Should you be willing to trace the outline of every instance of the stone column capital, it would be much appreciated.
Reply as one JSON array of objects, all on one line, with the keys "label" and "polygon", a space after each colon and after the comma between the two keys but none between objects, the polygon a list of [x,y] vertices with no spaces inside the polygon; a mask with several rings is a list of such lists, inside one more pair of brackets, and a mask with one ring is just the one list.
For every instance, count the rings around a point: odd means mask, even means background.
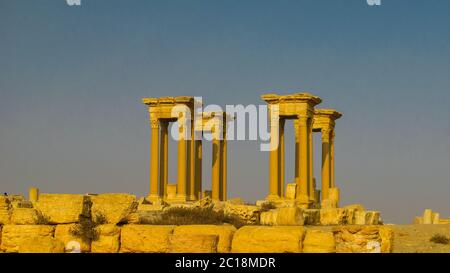
[{"label": "stone column capital", "polygon": [[297,119],[297,127],[304,127],[308,126],[308,121],[309,117],[305,116],[298,116]]},{"label": "stone column capital", "polygon": [[331,128],[328,128],[326,127],[321,129],[322,137],[322,141],[328,141],[330,140],[332,136],[332,132]]},{"label": "stone column capital", "polygon": [[150,120],[150,124],[152,129],[158,129],[160,125],[159,122],[160,121],[156,118],[151,118]]}]

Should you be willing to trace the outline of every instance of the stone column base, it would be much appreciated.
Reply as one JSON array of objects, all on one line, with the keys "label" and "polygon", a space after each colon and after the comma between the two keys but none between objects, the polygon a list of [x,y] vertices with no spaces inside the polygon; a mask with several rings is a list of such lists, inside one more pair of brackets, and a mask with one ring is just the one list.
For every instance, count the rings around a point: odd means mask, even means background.
[{"label": "stone column base", "polygon": [[162,199],[160,196],[156,195],[149,195],[146,199],[149,201],[154,202],[163,200]]}]

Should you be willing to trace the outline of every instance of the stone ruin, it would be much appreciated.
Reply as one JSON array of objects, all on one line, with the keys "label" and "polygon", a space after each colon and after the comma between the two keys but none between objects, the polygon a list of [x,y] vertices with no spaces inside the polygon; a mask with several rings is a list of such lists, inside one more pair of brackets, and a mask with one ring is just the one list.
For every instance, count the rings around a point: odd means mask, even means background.
[{"label": "stone ruin", "polygon": [[[147,217],[155,217],[154,212],[167,209],[168,204],[160,204],[158,209],[156,204],[146,203],[144,198],[138,199],[134,195],[117,193],[101,194],[39,194],[37,188],[31,188],[28,201],[22,196],[0,196],[0,252],[39,253],[72,253],[76,252],[105,253],[183,253],[187,252],[206,253],[236,253],[243,252],[292,253],[316,253],[391,252],[393,236],[392,229],[381,225],[342,225],[326,226],[321,228],[299,225],[293,218],[302,218],[297,207],[280,208],[277,219],[283,226],[265,226],[256,224],[257,218],[253,207],[242,204],[237,200],[231,200],[217,204],[217,209],[222,209],[231,214],[238,214],[249,221],[247,225],[237,228],[230,224],[214,225],[153,225],[140,222]],[[210,206],[212,201],[208,197],[194,205],[199,206]]]},{"label": "stone ruin", "polygon": [[445,219],[440,217],[440,213],[434,211],[430,209],[425,209],[423,214],[422,216],[418,216],[414,218],[413,224],[450,224],[450,219]]},{"label": "stone ruin", "polygon": [[[28,200],[18,195],[0,197],[0,252],[216,252],[390,252],[392,247],[392,230],[382,224],[379,212],[367,210],[359,204],[340,207],[339,188],[335,185],[334,172],[335,123],[343,115],[332,109],[315,109],[322,99],[307,93],[298,93],[284,96],[272,94],[261,96],[269,104],[271,141],[279,136],[276,147],[269,152],[269,191],[266,199],[257,201],[255,205],[249,204],[240,199],[227,199],[227,144],[226,125],[234,119],[226,112],[201,112],[201,119],[195,122],[193,117],[194,97],[184,97],[145,98],[142,102],[148,106],[151,127],[150,174],[150,195],[139,199],[134,195],[122,193],[90,194],[40,194],[38,188],[30,187]],[[239,219],[245,226],[237,228],[230,224],[210,225],[160,225],[148,224],[171,208],[208,208]],[[284,125],[288,119],[294,120],[295,136],[295,182],[286,184],[284,176]],[[213,135],[212,190],[202,189],[202,140],[185,137],[210,131]],[[176,121],[189,127],[180,126],[178,142],[178,180],[176,184],[168,183],[168,123]],[[321,190],[317,189],[313,172],[313,135],[316,131],[322,134],[322,173]],[[180,105],[192,111],[180,110],[179,117],[172,117],[172,111]]]}]

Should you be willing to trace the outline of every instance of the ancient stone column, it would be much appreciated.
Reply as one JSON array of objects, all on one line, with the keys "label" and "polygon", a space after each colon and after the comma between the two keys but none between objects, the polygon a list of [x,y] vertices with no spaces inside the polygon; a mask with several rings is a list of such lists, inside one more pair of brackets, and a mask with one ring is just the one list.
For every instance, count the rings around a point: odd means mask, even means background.
[{"label": "ancient stone column", "polygon": [[187,141],[185,136],[185,132],[186,128],[185,127],[183,118],[178,118],[179,125],[179,129],[178,152],[178,173],[177,194],[177,198],[181,201],[186,201],[187,197],[187,161],[186,163],[187,157]]},{"label": "ancient stone column", "polygon": [[333,129],[330,134],[330,188],[334,188],[335,187],[335,183],[334,179],[335,175],[334,170],[335,169],[334,146],[335,132]]},{"label": "ancient stone column", "polygon": [[330,163],[330,134],[331,132],[329,128],[324,128],[321,130],[322,134],[322,200],[325,200],[329,198],[329,189],[331,185],[330,178],[330,172],[331,168]]},{"label": "ancient stone column", "polygon": [[221,199],[222,201],[226,201],[227,199],[227,144],[226,137],[224,137],[224,138],[221,142],[222,146],[221,148],[222,154],[221,152],[222,157],[221,160],[222,164],[221,169]]},{"label": "ancient stone column", "polygon": [[270,120],[271,124],[270,125],[270,149],[271,147],[269,158],[269,192],[268,199],[276,199],[279,197],[279,193],[278,189],[279,185],[279,166],[278,162],[279,156],[278,157],[279,149],[279,122],[278,118],[270,116]]},{"label": "ancient stone column", "polygon": [[39,197],[39,189],[35,187],[30,187],[29,190],[29,201],[33,202],[37,202]]},{"label": "ancient stone column", "polygon": [[195,152],[194,129],[194,125],[193,120],[191,120],[190,127],[190,140],[188,140],[189,149],[188,150],[188,161],[189,171],[188,169],[189,175],[189,200],[197,200],[196,190],[195,179]]},{"label": "ancient stone column", "polygon": [[220,145],[220,140],[215,137],[214,136],[212,143],[213,147],[212,166],[212,200],[217,201],[221,200],[220,199],[220,171],[221,165],[220,158],[221,148],[220,150],[221,143]]},{"label": "ancient stone column", "polygon": [[284,131],[285,125],[285,121],[284,119],[280,119],[279,138],[279,181],[278,192],[278,196],[283,197],[284,197],[284,193],[285,175],[285,137]]},{"label": "ancient stone column", "polygon": [[195,182],[196,186],[195,191],[197,198],[201,198],[202,186],[202,140],[195,140]]},{"label": "ancient stone column", "polygon": [[309,179],[309,196],[311,201],[314,202],[316,198],[315,197],[315,187],[314,183],[313,164],[313,119],[309,118],[311,119],[308,119],[308,149],[309,159],[308,161],[309,171],[308,175]]},{"label": "ancient stone column", "polygon": [[430,209],[425,209],[423,216],[423,224],[432,224],[433,218],[433,211]]},{"label": "ancient stone column", "polygon": [[164,198],[167,194],[168,176],[168,125],[169,125],[167,121],[161,121],[160,123],[161,127],[160,134],[161,134],[160,153],[160,161],[159,159],[160,167],[160,173],[159,192],[159,196]]},{"label": "ancient stone column", "polygon": [[151,144],[150,167],[150,192],[149,197],[152,201],[158,198],[158,164],[159,158],[158,159],[159,144],[159,120],[155,118],[151,120]]},{"label": "ancient stone column", "polygon": [[299,137],[299,161],[297,166],[299,173],[298,188],[297,186],[298,191],[297,200],[302,204],[309,204],[309,192],[308,188],[309,184],[309,179],[308,175],[309,171],[309,163],[308,165],[309,158],[308,149],[309,151],[308,134],[308,117],[300,116],[298,117]]},{"label": "ancient stone column", "polygon": [[293,122],[294,127],[295,141],[295,163],[294,167],[295,171],[295,182],[298,186],[299,185],[299,181],[298,183],[299,177],[299,167],[298,169],[299,163],[299,145],[300,147],[299,140],[299,130],[298,121],[296,118]]}]

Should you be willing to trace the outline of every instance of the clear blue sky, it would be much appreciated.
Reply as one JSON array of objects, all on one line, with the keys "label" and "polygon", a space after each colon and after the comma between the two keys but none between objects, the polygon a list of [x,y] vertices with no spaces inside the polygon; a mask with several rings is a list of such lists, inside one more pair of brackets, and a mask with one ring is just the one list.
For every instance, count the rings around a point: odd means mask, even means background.
[{"label": "clear blue sky", "polygon": [[[224,0],[104,1],[82,0],[81,7],[69,7],[64,0],[0,0],[0,191],[26,194],[28,186],[38,186],[42,192],[130,192],[142,197],[148,193],[149,145],[149,127],[146,109],[140,102],[141,97],[189,95],[202,96],[205,103],[226,104],[261,104],[260,95],[269,92],[285,93],[305,91],[321,96],[323,103],[318,107],[333,107],[344,113],[336,128],[336,183],[341,188],[343,204],[362,203],[369,209],[380,210],[386,222],[407,223],[426,208],[437,210],[443,216],[450,217],[450,107],[450,1],[382,0],[382,6],[369,7],[364,0],[309,1],[291,0]],[[259,142],[235,142],[229,144],[229,195],[252,201],[263,198],[268,192],[268,154],[259,150]],[[172,145],[170,151],[171,181],[176,181],[176,146]],[[293,180],[293,152],[288,148],[287,180]],[[316,137],[316,176],[320,181],[320,138]],[[205,148],[205,181],[210,179],[210,148]],[[287,129],[288,145],[293,146],[293,129]]]}]

